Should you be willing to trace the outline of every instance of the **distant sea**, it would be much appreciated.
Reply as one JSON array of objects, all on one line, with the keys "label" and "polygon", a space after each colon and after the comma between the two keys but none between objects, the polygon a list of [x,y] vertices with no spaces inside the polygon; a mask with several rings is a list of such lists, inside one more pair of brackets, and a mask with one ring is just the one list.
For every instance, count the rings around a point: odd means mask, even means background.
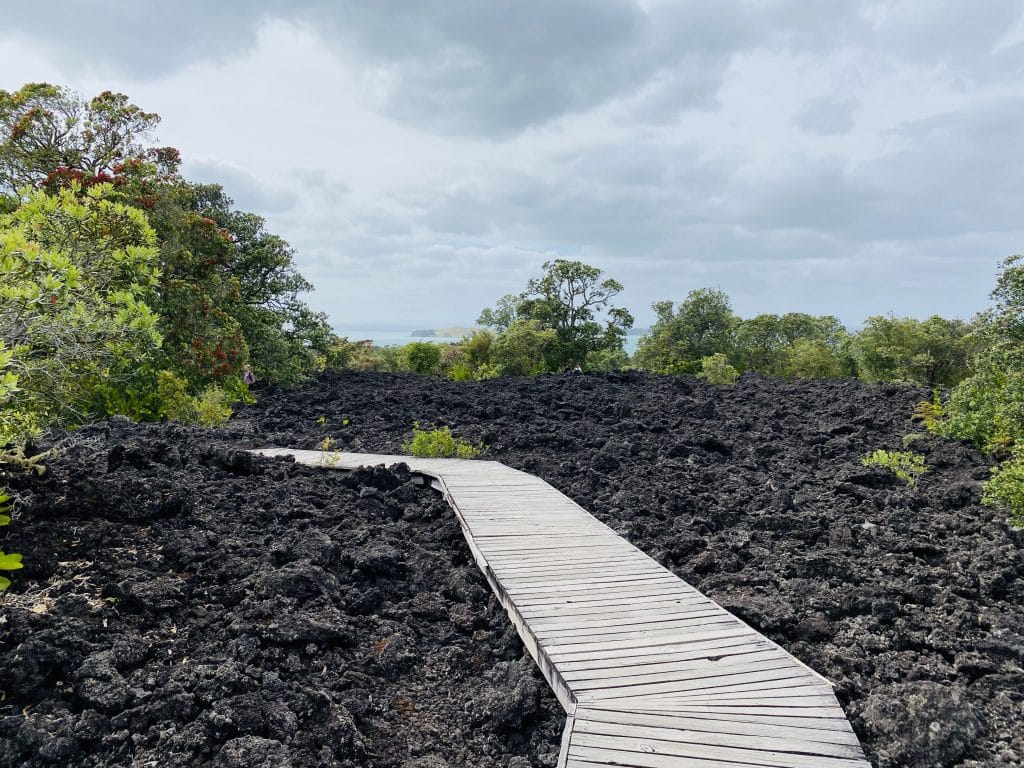
[{"label": "distant sea", "polygon": [[[411,330],[377,329],[371,328],[355,329],[335,328],[335,333],[340,336],[347,337],[349,341],[370,340],[377,346],[399,346],[415,341],[425,341],[435,343],[453,343],[459,341],[460,337],[414,337]],[[635,352],[640,335],[628,335],[625,341],[625,351],[631,355]]]}]

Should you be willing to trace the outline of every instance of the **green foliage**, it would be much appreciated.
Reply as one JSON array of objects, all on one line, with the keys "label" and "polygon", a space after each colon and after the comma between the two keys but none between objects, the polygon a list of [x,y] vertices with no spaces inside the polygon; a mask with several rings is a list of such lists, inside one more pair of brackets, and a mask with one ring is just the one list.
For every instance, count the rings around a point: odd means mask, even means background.
[{"label": "green foliage", "polygon": [[[5,491],[0,488],[0,527],[8,525],[11,521],[10,513],[12,512],[13,501],[12,497]],[[21,555],[12,553],[6,554],[0,550],[0,570],[14,570],[22,568]],[[8,578],[0,575],[0,591],[6,590],[10,586],[11,582]]]},{"label": "green foliage", "polygon": [[[514,340],[506,340],[501,350],[505,357],[504,361],[498,359],[499,350],[495,350],[495,362],[504,375],[530,375],[541,370],[556,371],[585,363],[592,353],[622,351],[626,330],[632,327],[633,317],[627,310],[612,306],[611,301],[624,289],[620,283],[610,278],[603,279],[603,270],[577,261],[558,259],[543,264],[544,273],[541,277],[529,280],[525,293],[502,297],[494,309],[484,309],[477,322],[500,331],[496,346],[510,333],[519,337]],[[543,341],[543,363],[539,370],[534,370],[529,355],[523,356],[526,335],[548,332],[554,333],[549,337],[531,337],[530,344]]]},{"label": "green foliage", "polygon": [[925,459],[923,455],[908,451],[902,452],[894,452],[878,449],[862,459],[862,465],[867,466],[881,466],[889,469],[901,480],[905,482],[911,487],[916,487],[918,477],[926,471]]},{"label": "green foliage", "polygon": [[1020,256],[1011,256],[1004,261],[992,297],[996,304],[980,318],[975,327],[976,351],[973,362],[974,373],[954,387],[944,407],[945,418],[934,423],[934,431],[946,436],[970,440],[985,451],[1004,457],[1013,446],[1024,444],[1024,259]]},{"label": "green foliage", "polygon": [[196,415],[196,421],[199,425],[207,427],[223,425],[230,419],[232,412],[229,396],[221,387],[212,385],[205,388],[196,399],[195,411]]},{"label": "green foliage", "polygon": [[477,320],[477,324],[483,326],[495,329],[499,333],[506,331],[520,314],[519,308],[524,300],[524,295],[507,294],[496,301],[495,307],[482,310]]},{"label": "green foliage", "polygon": [[970,325],[960,320],[949,320],[936,316],[922,322],[912,318],[873,316],[867,320],[863,329],[852,339],[852,351],[857,363],[859,376],[866,381],[907,382],[929,387],[954,385],[967,376],[975,341]]},{"label": "green foliage", "polygon": [[438,345],[430,342],[412,342],[402,347],[401,352],[401,359],[403,368],[422,375],[427,375],[436,373],[441,361],[442,351]]},{"label": "green foliage", "polygon": [[495,334],[489,330],[474,330],[457,344],[444,345],[441,367],[447,377],[456,381],[480,380],[493,377],[498,375],[498,369],[493,361]]},{"label": "green foliage", "polygon": [[916,406],[912,414],[912,419],[919,422],[929,431],[936,431],[945,414],[945,410],[942,404],[941,393],[937,387],[933,392],[932,399],[919,402]]},{"label": "green foliage", "polygon": [[460,361],[453,364],[449,369],[447,374],[450,379],[454,381],[471,381],[475,379],[475,375],[471,366],[465,362]]},{"label": "green foliage", "polygon": [[852,374],[852,367],[839,351],[839,347],[830,345],[827,341],[818,339],[798,339],[785,350],[784,376],[792,378],[817,379],[839,378]]},{"label": "green foliage", "polygon": [[222,388],[212,384],[206,387],[195,397],[188,393],[186,382],[172,372],[167,370],[158,372],[158,415],[184,424],[198,424],[205,427],[218,426],[227,422],[232,414],[231,404],[234,399]]},{"label": "green foliage", "polygon": [[222,382],[239,374],[241,364],[250,363],[257,377],[287,383],[297,382],[316,369],[316,356],[326,355],[334,337],[324,315],[312,312],[299,297],[314,287],[293,268],[294,252],[285,240],[265,230],[262,217],[233,209],[233,202],[219,185],[197,185],[175,177],[145,188],[157,198],[151,216],[162,243],[162,254],[177,291],[162,309],[169,319],[171,311],[187,313],[185,318],[176,317],[168,343],[177,344],[177,357],[192,368],[178,368],[194,383]]},{"label": "green foliage", "polygon": [[183,423],[196,423],[196,399],[189,395],[187,382],[171,371],[164,370],[157,373],[157,393],[156,416],[165,418]]},{"label": "green foliage", "polygon": [[737,326],[733,356],[741,370],[753,370],[767,375],[802,378],[835,378],[855,373],[851,364],[844,354],[848,336],[840,321],[835,316],[814,316],[804,313],[793,312],[782,315],[762,314],[748,320],[740,320]]},{"label": "green foliage", "polygon": [[726,355],[721,352],[701,358],[701,371],[696,375],[711,384],[718,385],[734,384],[739,375],[738,371],[729,363]]},{"label": "green foliage", "polygon": [[26,193],[22,203],[13,213],[0,217],[0,364],[5,382],[0,396],[0,443],[23,440],[34,428],[50,423],[73,425],[88,420],[97,388],[112,381],[120,364],[140,364],[153,356],[161,341],[156,317],[148,304],[159,278],[152,231],[141,211],[109,200],[111,185],[99,184],[81,194],[76,184],[53,195],[40,192]]},{"label": "green foliage", "polygon": [[473,444],[455,437],[448,426],[430,430],[423,430],[417,422],[414,426],[412,439],[408,442],[402,444],[401,448],[406,453],[419,458],[471,458],[480,454],[486,448],[481,443]]},{"label": "green foliage", "polygon": [[149,302],[159,317],[158,329],[166,342],[153,369],[168,369],[185,378],[193,390],[212,384],[224,385],[240,374],[242,365],[249,361],[258,377],[285,382],[297,381],[315,369],[318,356],[325,356],[333,336],[323,315],[312,312],[298,297],[313,287],[293,268],[293,252],[285,241],[265,231],[263,218],[237,210],[219,185],[190,184],[177,173],[181,158],[176,150],[151,146],[150,137],[160,117],[143,111],[122,94],[106,92],[86,102],[65,88],[33,83],[12,94],[0,90],[0,189],[16,190],[26,185],[55,192],[73,187],[80,192],[106,181],[112,183],[120,200],[147,212],[159,245],[160,283]]},{"label": "green foliage", "polygon": [[546,370],[550,350],[557,342],[557,333],[554,329],[544,327],[540,321],[536,320],[517,319],[502,333],[495,339],[492,349],[493,362],[502,376],[531,376]]},{"label": "green foliage", "polygon": [[954,388],[945,407],[947,417],[936,424],[936,431],[944,436],[967,439],[985,451],[999,455],[1015,444],[1024,443],[1024,370],[1002,370],[991,367],[986,367]]},{"label": "green foliage", "polygon": [[40,186],[59,179],[64,182],[76,181],[86,188],[98,183],[122,181],[127,164],[142,163],[145,153],[142,143],[159,121],[159,116],[144,111],[129,102],[127,96],[106,91],[85,103],[68,89],[43,83],[32,83],[12,93],[0,90],[0,189],[15,192],[26,186]]},{"label": "green foliage", "polygon": [[986,483],[983,490],[982,503],[1004,509],[1010,513],[1012,523],[1019,527],[1024,527],[1024,452],[1018,449],[1014,453],[1013,457],[995,468],[990,479]]},{"label": "green foliage", "polygon": [[628,367],[630,361],[627,353],[622,349],[607,349],[592,350],[588,353],[582,368],[588,371],[599,372],[611,372],[620,371]]},{"label": "green foliage", "polygon": [[734,352],[735,332],[740,320],[732,311],[728,297],[723,291],[712,289],[699,289],[690,292],[685,300],[675,308],[672,301],[660,301],[651,306],[658,317],[648,334],[641,338],[633,362],[642,369],[665,373],[696,373],[700,371],[703,358],[720,353],[728,356]]}]

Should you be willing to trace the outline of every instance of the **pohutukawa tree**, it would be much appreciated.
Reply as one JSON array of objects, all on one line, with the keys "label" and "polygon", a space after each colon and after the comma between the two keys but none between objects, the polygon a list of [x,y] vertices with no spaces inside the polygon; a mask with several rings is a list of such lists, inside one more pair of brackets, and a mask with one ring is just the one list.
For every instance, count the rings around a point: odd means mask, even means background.
[{"label": "pohutukawa tree", "polygon": [[333,336],[324,316],[311,311],[299,296],[313,287],[295,270],[292,251],[285,241],[265,231],[262,218],[234,210],[231,200],[218,185],[191,184],[179,174],[180,157],[176,149],[154,146],[151,140],[160,116],[142,110],[122,94],[105,92],[86,102],[59,85],[30,84],[13,93],[0,90],[0,206],[15,207],[21,190],[34,187],[54,191],[73,187],[80,195],[94,184],[110,182],[120,200],[145,211],[157,234],[161,277],[153,302],[165,342],[160,367],[172,370],[197,389],[218,381],[234,381],[249,360],[259,376],[287,381],[297,379],[312,369],[317,354],[325,354]]}]

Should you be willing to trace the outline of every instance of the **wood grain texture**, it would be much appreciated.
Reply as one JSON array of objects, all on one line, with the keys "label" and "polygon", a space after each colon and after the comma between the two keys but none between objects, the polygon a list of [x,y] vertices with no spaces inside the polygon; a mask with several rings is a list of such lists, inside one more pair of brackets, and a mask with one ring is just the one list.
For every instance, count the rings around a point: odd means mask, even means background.
[{"label": "wood grain texture", "polygon": [[268,456],[290,456],[304,464],[333,470],[403,463],[442,493],[457,515],[474,559],[568,715],[558,763],[560,768],[603,768],[611,765],[638,768],[870,768],[828,681],[637,549],[568,498],[539,479],[492,461],[417,458],[378,454],[329,453],[284,449],[255,451]]}]

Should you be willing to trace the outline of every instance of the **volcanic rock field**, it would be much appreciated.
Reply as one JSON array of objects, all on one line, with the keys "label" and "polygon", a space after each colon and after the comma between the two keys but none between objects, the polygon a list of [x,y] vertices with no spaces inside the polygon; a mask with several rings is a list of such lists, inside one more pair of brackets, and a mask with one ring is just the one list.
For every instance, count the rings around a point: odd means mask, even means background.
[{"label": "volcanic rock field", "polygon": [[564,715],[478,572],[450,508],[401,465],[342,473],[252,456],[242,449],[269,446],[315,449],[329,436],[338,450],[399,454],[414,425],[451,427],[458,436],[487,445],[484,455],[545,479],[657,560],[831,680],[874,766],[937,768],[1024,765],[1024,533],[1008,527],[1003,513],[979,505],[989,463],[969,445],[925,436],[910,439],[929,467],[915,488],[860,460],[874,449],[904,450],[904,437],[924,431],[909,416],[927,390],[852,381],[781,381],[747,374],[732,386],[712,386],[694,378],[630,373],[538,376],[464,383],[400,374],[329,372],[295,389],[256,385],[257,405],[241,408],[225,429],[133,424],[119,417],[52,438],[61,449],[43,477],[3,474],[0,483],[16,493],[19,507],[0,548],[25,555],[0,608],[0,768],[48,766],[472,768],[554,766]]}]

